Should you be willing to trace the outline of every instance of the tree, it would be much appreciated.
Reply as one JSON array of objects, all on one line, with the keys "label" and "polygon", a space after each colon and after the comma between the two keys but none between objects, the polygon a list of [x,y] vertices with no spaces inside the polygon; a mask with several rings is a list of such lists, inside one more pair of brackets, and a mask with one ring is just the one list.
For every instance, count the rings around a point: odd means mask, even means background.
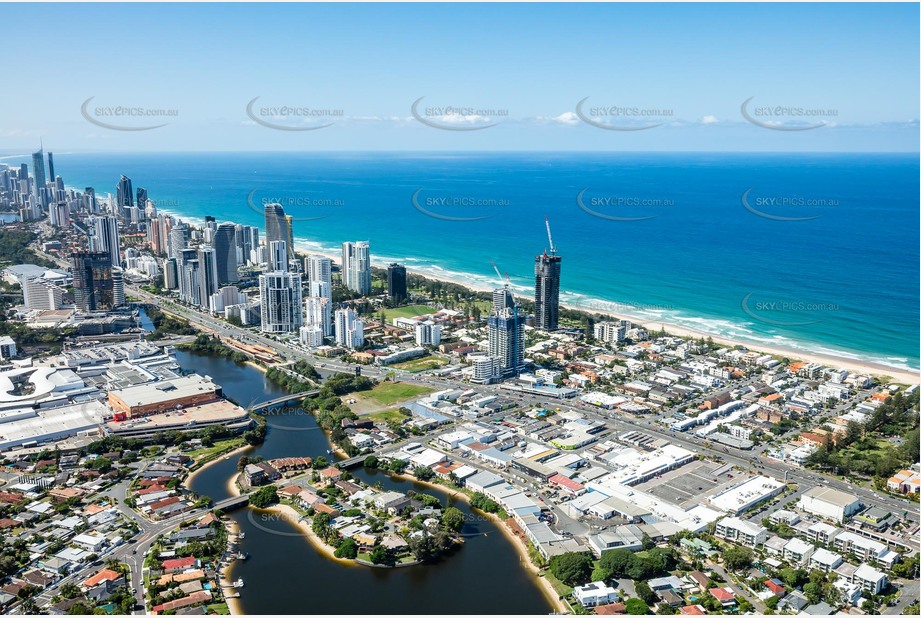
[{"label": "tree", "polygon": [[611,571],[599,565],[594,568],[591,574],[591,581],[595,582],[597,581],[608,582],[612,577]]},{"label": "tree", "polygon": [[276,488],[274,485],[266,485],[250,495],[249,500],[251,505],[257,508],[265,508],[278,502],[278,498]]},{"label": "tree", "polygon": [[636,598],[630,598],[625,601],[625,605],[627,614],[634,615],[646,615],[650,613],[648,605],[642,599]]},{"label": "tree", "polygon": [[821,586],[813,582],[810,582],[803,585],[802,591],[812,604],[818,603],[821,599]]},{"label": "tree", "polygon": [[418,479],[422,481],[427,481],[432,479],[435,475],[434,471],[430,467],[426,466],[421,466],[414,469],[414,476]]},{"label": "tree", "polygon": [[733,571],[739,571],[746,568],[752,564],[754,555],[751,549],[741,546],[731,545],[724,548],[723,553],[724,562],[728,570]]},{"label": "tree", "polygon": [[328,467],[329,463],[326,457],[321,455],[316,458],[313,463],[313,469],[323,469]]},{"label": "tree", "polygon": [[551,571],[555,577],[567,585],[574,586],[581,585],[587,582],[593,570],[593,562],[590,556],[584,552],[566,552],[566,553],[551,557],[550,566]]},{"label": "tree", "polygon": [[648,584],[646,581],[637,581],[635,584],[635,589],[637,596],[641,599],[648,605],[654,605],[657,601],[657,597],[655,593]]},{"label": "tree", "polygon": [[602,553],[600,561],[601,566],[609,570],[613,577],[621,577],[625,575],[630,564],[634,557],[633,553],[625,549],[612,549]]},{"label": "tree", "polygon": [[386,564],[390,562],[390,553],[388,549],[382,545],[376,545],[370,553],[371,562],[375,564]]},{"label": "tree", "polygon": [[460,532],[462,529],[466,518],[463,512],[455,507],[448,507],[444,512],[441,520],[444,527],[451,532]]},{"label": "tree", "polygon": [[370,455],[366,457],[363,463],[364,467],[370,469],[374,469],[378,468],[379,463],[379,459],[374,455]]},{"label": "tree", "polygon": [[339,558],[354,559],[358,556],[358,547],[356,542],[351,538],[346,538],[335,551],[334,555]]}]

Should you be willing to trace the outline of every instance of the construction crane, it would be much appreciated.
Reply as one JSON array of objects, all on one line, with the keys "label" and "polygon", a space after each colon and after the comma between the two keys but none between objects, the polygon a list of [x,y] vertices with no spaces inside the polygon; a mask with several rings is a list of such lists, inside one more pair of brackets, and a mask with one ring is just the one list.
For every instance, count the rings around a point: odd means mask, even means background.
[{"label": "construction crane", "polygon": [[493,267],[497,275],[497,277],[501,285],[502,277],[502,276],[497,266],[494,261],[490,260],[490,263]]},{"label": "construction crane", "polygon": [[549,222],[549,218],[545,215],[545,223],[549,242],[551,254],[555,255],[556,249],[554,246],[552,238],[550,225]]},{"label": "construction crane", "polygon": [[[499,280],[500,284],[502,283],[503,277],[494,261],[490,260],[490,263],[493,267],[496,273]],[[505,286],[506,288],[510,287],[511,283],[510,282],[510,278],[507,272],[504,274]]]}]

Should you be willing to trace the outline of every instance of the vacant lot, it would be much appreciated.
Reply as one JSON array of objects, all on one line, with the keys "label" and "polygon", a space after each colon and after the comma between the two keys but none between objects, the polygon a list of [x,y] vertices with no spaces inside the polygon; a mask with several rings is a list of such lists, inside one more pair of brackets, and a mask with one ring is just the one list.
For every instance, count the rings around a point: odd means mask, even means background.
[{"label": "vacant lot", "polygon": [[418,385],[400,382],[382,382],[376,386],[370,391],[366,391],[355,394],[356,398],[369,400],[382,406],[391,406],[396,403],[405,401],[433,391],[430,388]]},{"label": "vacant lot", "polygon": [[434,356],[423,357],[391,365],[394,368],[414,373],[439,368],[448,364],[448,361]]}]

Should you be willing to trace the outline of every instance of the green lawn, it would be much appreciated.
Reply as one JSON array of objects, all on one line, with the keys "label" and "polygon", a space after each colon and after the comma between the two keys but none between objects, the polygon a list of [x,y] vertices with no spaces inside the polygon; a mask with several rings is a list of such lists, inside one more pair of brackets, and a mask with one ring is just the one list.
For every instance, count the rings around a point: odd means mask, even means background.
[{"label": "green lawn", "polygon": [[542,574],[551,585],[556,592],[562,597],[567,597],[573,592],[573,588],[565,584],[559,580],[548,570],[546,570]]},{"label": "green lawn", "polygon": [[387,423],[393,421],[400,423],[410,417],[402,415],[397,409],[392,408],[371,414],[366,417],[376,422],[382,422]]},{"label": "green lawn", "polygon": [[220,603],[216,604],[207,605],[207,614],[230,615],[229,609],[226,603]]},{"label": "green lawn", "polygon": [[391,365],[391,367],[414,373],[439,368],[448,364],[448,361],[438,357],[428,356],[423,357]]},{"label": "green lawn", "polygon": [[363,399],[368,399],[380,405],[388,406],[431,392],[432,388],[417,385],[399,382],[382,382],[376,386],[370,391],[365,391],[355,394]]},{"label": "green lawn", "polygon": [[226,440],[217,441],[210,447],[203,447],[184,453],[194,460],[196,466],[204,464],[218,456],[236,449],[246,444],[245,440],[241,437],[237,437]]},{"label": "green lawn", "polygon": [[426,305],[410,305],[405,307],[393,308],[387,308],[383,309],[388,322],[390,323],[394,318],[401,317],[409,318],[421,315],[427,315],[435,312],[435,309]]}]

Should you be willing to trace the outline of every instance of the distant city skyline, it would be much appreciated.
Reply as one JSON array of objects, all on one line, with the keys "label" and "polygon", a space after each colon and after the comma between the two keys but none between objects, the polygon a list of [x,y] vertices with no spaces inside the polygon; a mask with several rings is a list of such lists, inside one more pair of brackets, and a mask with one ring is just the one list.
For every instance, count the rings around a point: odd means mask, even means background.
[{"label": "distant city skyline", "polygon": [[[30,154],[45,146],[59,154],[76,151],[711,151],[917,151],[919,147],[919,6],[908,4],[511,4],[221,5],[45,5],[5,4],[1,7],[8,51],[26,53],[39,66],[54,66],[54,96],[8,96],[0,105],[0,156]],[[139,46],[74,45],[68,37],[48,37],[45,32],[113,32],[142,23],[149,42]],[[19,93],[46,91],[48,76],[26,72],[16,79]],[[134,77],[144,88],[124,88],[124,79],[112,80],[111,75]]]}]

